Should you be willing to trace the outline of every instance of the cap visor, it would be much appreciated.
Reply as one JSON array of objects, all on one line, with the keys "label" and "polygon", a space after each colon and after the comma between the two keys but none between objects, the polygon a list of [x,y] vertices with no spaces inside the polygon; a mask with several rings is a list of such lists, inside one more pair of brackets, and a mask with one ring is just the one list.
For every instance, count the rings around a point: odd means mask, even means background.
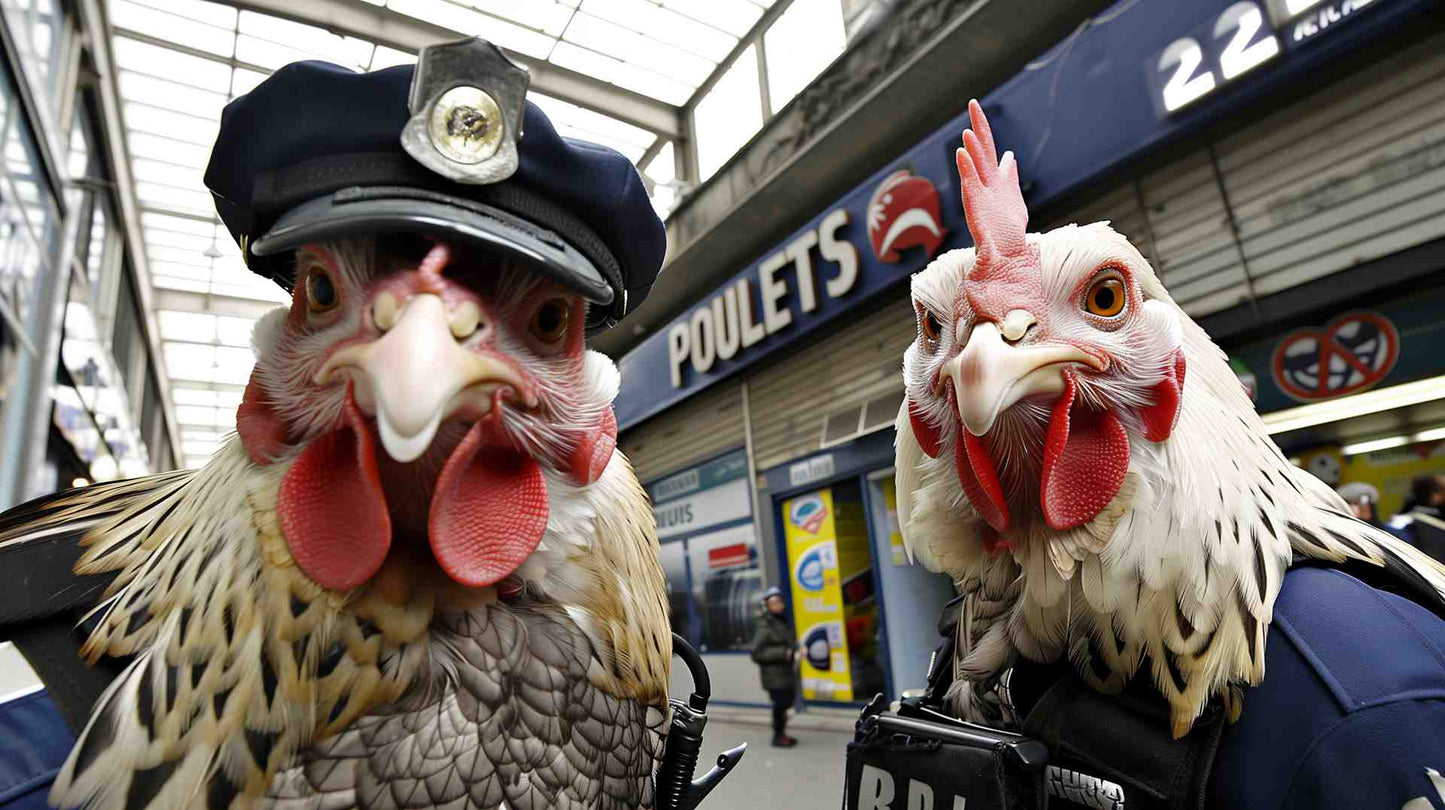
[{"label": "cap visor", "polygon": [[[558,234],[492,206],[433,193],[422,199],[405,196],[388,197],[379,189],[348,189],[298,205],[282,215],[266,234],[251,244],[250,251],[258,256],[267,256],[329,238],[406,232],[423,233],[464,244],[501,249],[524,260],[539,273],[556,280],[579,293],[589,303],[611,305],[615,293],[594,264]],[[455,199],[455,204],[442,200]]]}]

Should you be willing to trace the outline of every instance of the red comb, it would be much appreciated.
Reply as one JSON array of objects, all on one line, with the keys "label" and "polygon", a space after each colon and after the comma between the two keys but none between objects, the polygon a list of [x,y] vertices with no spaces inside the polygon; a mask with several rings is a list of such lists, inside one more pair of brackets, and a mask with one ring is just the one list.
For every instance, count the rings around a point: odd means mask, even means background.
[{"label": "red comb", "polygon": [[968,103],[972,129],[963,132],[964,148],[957,149],[956,156],[967,223],[974,240],[978,259],[989,264],[1025,251],[1028,214],[1018,181],[1017,166],[1012,152],[1008,152],[999,160],[989,124],[978,101]]},{"label": "red comb", "polygon": [[1006,152],[999,160],[990,126],[979,103],[972,99],[968,105],[972,128],[963,132],[963,148],[956,150],[956,162],[959,174],[962,200],[968,227],[975,243],[975,262],[965,285],[970,302],[979,316],[995,319],[1002,318],[1008,308],[1027,305],[1027,299],[1039,294],[1038,251],[1027,244],[1028,211],[1021,192],[1016,162],[1012,152]]}]

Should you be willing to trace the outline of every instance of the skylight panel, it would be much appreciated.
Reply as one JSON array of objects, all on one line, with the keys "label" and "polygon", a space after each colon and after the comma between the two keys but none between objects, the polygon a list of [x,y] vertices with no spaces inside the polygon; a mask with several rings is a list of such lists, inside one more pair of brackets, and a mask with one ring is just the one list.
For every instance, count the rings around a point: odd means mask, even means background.
[{"label": "skylight panel", "polygon": [[624,152],[631,148],[637,149],[637,158],[657,139],[653,133],[610,117],[534,91],[528,98],[539,106],[563,135],[610,146]]},{"label": "skylight panel", "polygon": [[705,23],[740,38],[748,33],[763,13],[764,8],[748,0],[662,0],[663,6]]},{"label": "skylight panel", "polygon": [[554,37],[559,36],[565,28],[573,13],[573,8],[550,0],[462,0],[467,4],[488,13],[546,33]]},{"label": "skylight panel", "polygon": [[468,35],[480,35],[498,46],[541,59],[546,59],[555,42],[555,38],[490,15],[443,0],[391,0],[388,7],[401,13]]},{"label": "skylight panel", "polygon": [[839,0],[797,0],[778,17],[764,35],[771,109],[775,114],[785,106],[846,48],[846,34]]},{"label": "skylight panel", "polygon": [[619,64],[611,80],[613,84],[676,106],[681,106],[688,102],[697,89],[697,85],[686,84],[648,69],[624,63]]},{"label": "skylight panel", "polygon": [[[177,405],[186,405],[216,407],[216,390],[185,387],[173,387],[171,390],[173,403]],[[189,438],[195,432],[182,430],[182,439]],[[196,438],[208,439],[211,435],[203,432]]]},{"label": "skylight panel", "polygon": [[417,60],[416,55],[384,46],[377,45],[368,69],[373,71],[400,65],[414,64]]},{"label": "skylight panel", "polygon": [[246,94],[267,78],[269,74],[263,73],[242,68],[238,68],[233,71],[233,76],[230,86],[230,92],[233,97]]},{"label": "skylight panel", "polygon": [[193,212],[202,215],[207,215],[213,212],[214,205],[209,193],[160,184],[145,182],[134,182],[137,197],[143,204],[174,210]]},{"label": "skylight panel", "polygon": [[579,11],[564,35],[564,39],[632,64],[659,72],[695,87],[705,81],[717,65],[703,58],[611,22]]},{"label": "skylight panel", "polygon": [[724,59],[736,45],[737,37],[645,0],[584,0],[579,11],[613,22],[657,40],[670,44],[706,59],[714,65]]},{"label": "skylight panel", "polygon": [[[209,427],[218,427],[224,425],[225,413],[219,409],[211,407],[189,406],[177,405],[175,409],[177,421],[185,425],[193,425]],[[192,448],[191,442],[183,442],[183,444],[188,445],[185,449],[188,454],[195,452]],[[196,442],[197,446],[204,443]],[[199,451],[202,452],[210,452],[211,450]],[[234,418],[234,413],[230,415]]]},{"label": "skylight panel", "polygon": [[194,234],[187,234],[155,228],[145,228],[145,240],[148,245],[153,245],[190,250],[201,256],[211,243],[211,237]]},{"label": "skylight panel", "polygon": [[163,340],[178,340],[191,342],[208,343],[216,339],[216,316],[204,313],[169,310],[157,310],[158,323]]},{"label": "skylight panel", "polygon": [[676,162],[674,142],[668,140],[649,162],[644,171],[647,176],[657,184],[670,184],[676,179]]},{"label": "skylight panel", "polygon": [[216,226],[210,222],[146,211],[141,214],[141,221],[148,234],[155,230],[161,230],[205,236],[211,236],[216,234]]},{"label": "skylight panel", "polygon": [[[301,58],[319,58],[357,68],[364,67],[371,58],[372,43],[358,38],[339,36],[317,27],[251,11],[241,11],[238,28],[242,38],[249,36],[308,55]],[[263,66],[271,66],[266,62],[247,59]],[[242,59],[240,43],[238,39],[237,56]]]},{"label": "skylight panel", "polygon": [[246,347],[251,346],[251,337],[256,320],[231,316],[217,316],[216,323],[216,339],[224,345]]},{"label": "skylight panel", "polygon": [[566,41],[559,41],[551,54],[550,61],[557,65],[605,82],[612,82],[618,68],[622,64],[619,60],[573,44]]},{"label": "skylight panel", "polygon": [[179,187],[185,189],[199,189],[204,187],[201,170],[160,161],[142,158],[137,158],[132,161],[132,173],[137,180],[154,182]]},{"label": "skylight panel", "polygon": [[188,85],[217,92],[225,92],[230,84],[231,68],[226,64],[164,48],[118,35],[113,38],[113,47],[118,67],[152,76],[174,80]]},{"label": "skylight panel", "polygon": [[[209,272],[211,268],[211,260],[199,251],[186,248],[180,248],[154,244],[147,242],[147,256],[153,262],[188,266]],[[171,268],[176,272],[180,268]]]},{"label": "skylight panel", "polygon": [[213,144],[219,128],[219,120],[199,117],[134,102],[126,102],[123,107],[127,128],[208,147]]},{"label": "skylight panel", "polygon": [[165,289],[205,294],[210,292],[210,282],[203,281],[166,274],[160,269],[152,266],[151,282],[153,287],[160,289]]},{"label": "skylight panel", "polygon": [[745,143],[762,127],[762,113],[757,68],[756,46],[749,46],[720,78],[710,91],[698,103],[694,112],[694,128],[698,135],[697,144],[700,178],[704,179],[712,175]]},{"label": "skylight panel", "polygon": [[[202,0],[136,0],[139,4],[221,28],[234,29],[238,13],[234,7]],[[113,0],[112,9],[119,0]]]},{"label": "skylight panel", "polygon": [[110,22],[116,27],[163,38],[168,41],[183,42],[189,47],[228,58],[233,54],[235,39],[234,31],[229,28],[222,28],[189,19],[126,0],[114,0],[110,6]]},{"label": "skylight panel", "polygon": [[204,145],[179,141],[145,132],[130,130],[127,134],[127,141],[133,158],[152,158],[199,169],[204,169],[208,162],[211,149],[211,144]]},{"label": "skylight panel", "polygon": [[226,94],[213,92],[129,71],[120,71],[119,84],[122,96],[125,100],[217,119],[228,100]]}]

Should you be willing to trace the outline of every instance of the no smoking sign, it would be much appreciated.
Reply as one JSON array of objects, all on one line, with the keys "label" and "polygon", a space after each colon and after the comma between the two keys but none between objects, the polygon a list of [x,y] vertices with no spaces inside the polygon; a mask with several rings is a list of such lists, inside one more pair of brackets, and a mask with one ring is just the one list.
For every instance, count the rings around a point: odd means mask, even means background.
[{"label": "no smoking sign", "polygon": [[1358,392],[1375,386],[1389,374],[1398,359],[1400,347],[1399,334],[1391,320],[1375,312],[1353,312],[1337,317],[1321,329],[1303,329],[1290,333],[1275,348],[1272,361],[1272,371],[1275,382],[1288,396],[1301,401],[1316,401]]}]

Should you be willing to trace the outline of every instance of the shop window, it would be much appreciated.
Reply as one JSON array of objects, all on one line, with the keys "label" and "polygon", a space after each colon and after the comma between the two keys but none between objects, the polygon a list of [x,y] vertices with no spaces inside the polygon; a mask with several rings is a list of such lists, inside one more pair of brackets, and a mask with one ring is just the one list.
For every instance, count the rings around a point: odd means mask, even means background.
[{"label": "shop window", "polygon": [[661,558],[667,579],[672,627],[702,652],[749,651],[759,613],[759,599],[763,586],[752,523],[663,543]]}]

